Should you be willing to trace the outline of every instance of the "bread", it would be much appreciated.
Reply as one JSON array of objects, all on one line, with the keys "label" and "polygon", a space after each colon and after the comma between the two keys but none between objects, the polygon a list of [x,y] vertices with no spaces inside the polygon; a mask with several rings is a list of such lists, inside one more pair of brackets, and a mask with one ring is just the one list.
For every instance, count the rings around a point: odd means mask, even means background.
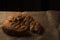
[{"label": "bread", "polygon": [[20,36],[28,34],[28,32],[39,33],[40,33],[40,31],[41,27],[39,23],[35,21],[35,19],[29,15],[19,14],[14,14],[16,15],[8,16],[6,20],[4,20],[2,29],[3,29],[4,32],[9,35],[16,36]]}]

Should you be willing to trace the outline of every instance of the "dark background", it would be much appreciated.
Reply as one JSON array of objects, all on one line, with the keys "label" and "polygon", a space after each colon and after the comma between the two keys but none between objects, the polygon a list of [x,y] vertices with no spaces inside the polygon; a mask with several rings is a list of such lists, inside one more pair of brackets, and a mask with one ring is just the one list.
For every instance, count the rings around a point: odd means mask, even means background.
[{"label": "dark background", "polygon": [[59,10],[60,8],[60,4],[59,6],[60,2],[59,0],[0,0],[0,11],[4,10],[5,11],[19,11],[17,10],[22,11],[41,11],[44,10],[42,11],[53,10]]}]

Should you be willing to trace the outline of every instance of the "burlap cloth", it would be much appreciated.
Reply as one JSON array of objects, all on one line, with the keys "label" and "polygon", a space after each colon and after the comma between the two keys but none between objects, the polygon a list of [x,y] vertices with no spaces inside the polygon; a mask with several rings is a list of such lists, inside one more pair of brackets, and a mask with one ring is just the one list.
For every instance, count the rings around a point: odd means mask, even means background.
[{"label": "burlap cloth", "polygon": [[[59,22],[59,18],[60,12],[58,11],[39,11],[33,12],[35,11],[29,12],[25,11],[27,12],[8,12],[4,11],[6,12],[1,11],[0,14],[0,40],[60,40],[59,38],[60,38],[59,34],[60,30],[59,27],[60,29],[59,25],[60,27]],[[2,22],[7,16],[13,14],[17,14],[15,13],[20,13],[24,14],[25,13],[31,15],[33,18],[34,16],[34,19],[40,22],[40,24],[44,27],[44,31],[45,30],[43,35],[33,34],[32,36],[26,37],[12,37],[7,35],[3,32],[1,28],[2,24]]]}]

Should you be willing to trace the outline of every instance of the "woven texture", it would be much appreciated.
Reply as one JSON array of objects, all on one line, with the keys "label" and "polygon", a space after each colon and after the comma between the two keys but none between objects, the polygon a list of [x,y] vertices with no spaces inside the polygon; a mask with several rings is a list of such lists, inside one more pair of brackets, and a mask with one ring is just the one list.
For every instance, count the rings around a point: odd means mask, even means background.
[{"label": "woven texture", "polygon": [[[41,11],[39,12],[22,12],[22,14],[26,13],[32,16],[32,18],[33,16],[35,20],[39,22],[42,26],[43,28],[44,26],[45,31],[43,35],[33,34],[31,35],[33,36],[27,37],[18,37],[20,38],[16,37],[11,37],[5,34],[4,33],[0,27],[0,40],[60,40],[59,37],[60,39],[60,26],[59,22],[60,18],[59,20],[60,16],[59,18],[60,14],[60,12],[58,11]],[[0,19],[0,24],[3,24],[2,23],[2,22],[7,16],[13,14],[18,12],[0,12],[0,16],[1,14]],[[18,13],[19,15],[19,12]],[[10,13],[11,13],[12,14],[10,14]],[[3,25],[0,25],[1,26]]]}]

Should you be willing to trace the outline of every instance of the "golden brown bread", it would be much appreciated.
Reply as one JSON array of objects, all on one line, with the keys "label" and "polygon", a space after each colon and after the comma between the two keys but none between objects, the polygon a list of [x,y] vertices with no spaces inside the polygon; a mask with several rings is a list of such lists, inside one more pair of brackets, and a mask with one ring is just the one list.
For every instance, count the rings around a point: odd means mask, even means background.
[{"label": "golden brown bread", "polygon": [[19,36],[24,35],[29,33],[27,32],[31,32],[40,33],[40,31],[41,27],[39,23],[34,20],[34,18],[29,15],[19,14],[14,14],[16,15],[8,16],[6,20],[4,20],[2,29],[3,29],[4,32],[10,35],[15,35]]}]

